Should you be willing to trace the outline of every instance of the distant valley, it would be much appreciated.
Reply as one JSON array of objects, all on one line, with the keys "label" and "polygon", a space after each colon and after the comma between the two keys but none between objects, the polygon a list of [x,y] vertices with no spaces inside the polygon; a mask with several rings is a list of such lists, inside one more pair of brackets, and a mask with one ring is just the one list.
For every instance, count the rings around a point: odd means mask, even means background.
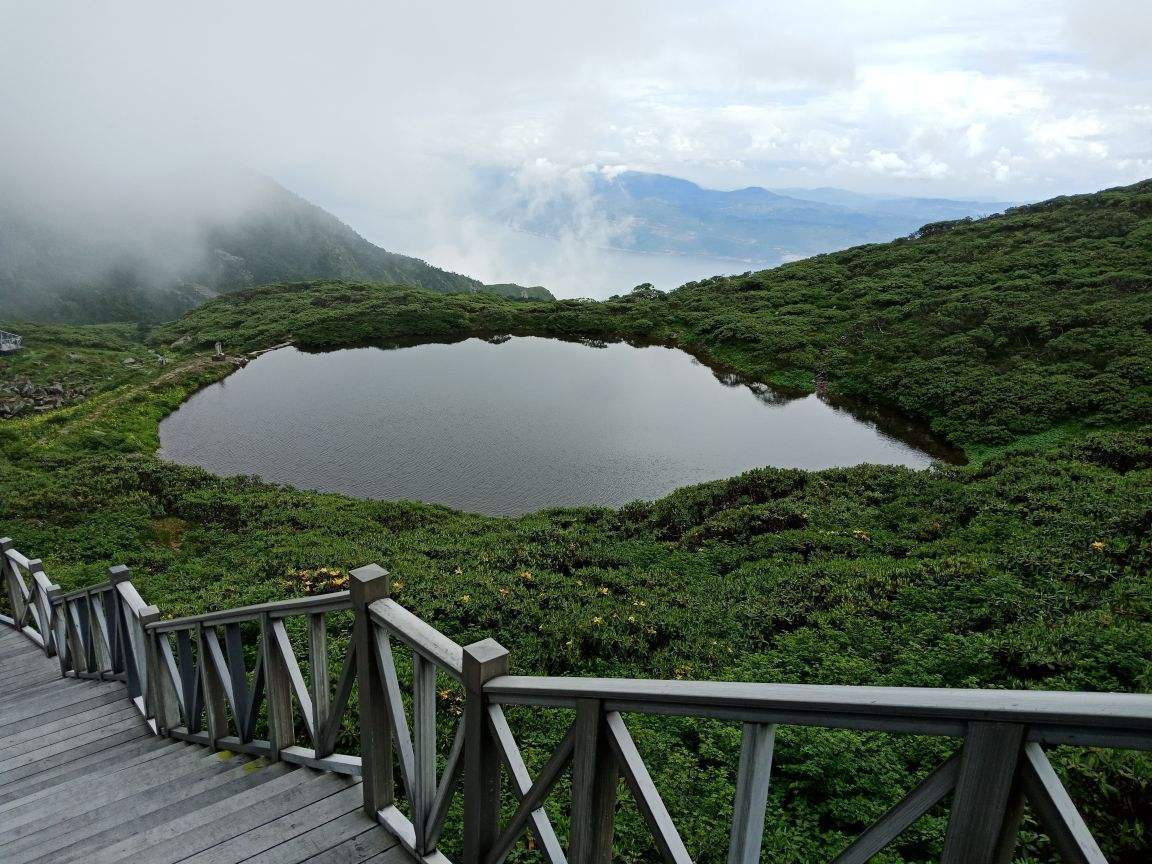
[{"label": "distant valley", "polygon": [[927,223],[986,216],[1014,206],[1009,202],[905,197],[859,193],[833,188],[784,188],[773,190],[755,187],[726,191],[708,189],[675,176],[629,171],[618,174],[588,171],[580,184],[524,185],[505,172],[493,171],[482,174],[481,189],[488,215],[513,228],[546,237],[578,236],[586,239],[594,232],[593,240],[611,248],[648,254],[688,256],[767,266],[863,244],[883,242],[911,234]]}]

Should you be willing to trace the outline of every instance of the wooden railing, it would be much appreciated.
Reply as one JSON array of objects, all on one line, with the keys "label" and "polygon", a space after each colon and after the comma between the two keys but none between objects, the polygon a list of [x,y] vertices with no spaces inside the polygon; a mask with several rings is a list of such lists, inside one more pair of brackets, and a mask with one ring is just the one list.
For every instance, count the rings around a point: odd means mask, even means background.
[{"label": "wooden railing", "polygon": [[[664,858],[672,864],[689,864],[693,860],[632,737],[626,717],[639,714],[708,718],[741,724],[742,738],[727,856],[728,864],[756,864],[760,859],[776,730],[789,725],[951,737],[961,742],[958,749],[836,857],[832,864],[862,864],[889,846],[914,822],[950,795],[950,812],[941,861],[945,864],[1001,864],[1011,861],[1025,801],[1065,862],[1097,864],[1105,859],[1044,752],[1055,745],[1152,750],[1152,696],[1131,694],[856,687],[520,676],[508,675],[509,653],[491,638],[461,647],[389,597],[389,574],[374,564],[351,572],[350,590],[166,621],[134,591],[126,567],[113,568],[107,583],[65,594],[47,580],[40,567],[4,542],[6,595],[16,614],[2,618],[50,653],[56,645],[63,675],[121,681],[156,734],[363,777],[364,809],[416,857],[430,864],[448,864],[438,847],[450,812],[461,812],[463,864],[501,864],[527,833],[549,864],[608,864],[612,856],[618,785],[622,778]],[[531,776],[505,713],[506,706],[569,711],[574,718],[536,776]],[[562,841],[545,807],[570,815],[567,842]],[[551,801],[562,775],[571,770],[569,801]],[[439,772],[437,731],[443,725],[451,732]],[[337,752],[337,744],[359,737],[359,755]],[[438,704],[461,716],[449,724],[437,724]],[[297,660],[292,637],[306,642],[305,670]],[[502,807],[505,777],[514,799]],[[462,788],[462,808],[450,808]]]},{"label": "wooden railing", "polygon": [[3,585],[1,593],[7,604],[7,613],[0,612],[0,622],[20,630],[50,656],[56,653],[56,643],[51,624],[52,599],[59,591],[59,586],[51,582],[43,571],[42,562],[38,559],[29,559],[14,548],[11,538],[0,538],[0,581]]}]

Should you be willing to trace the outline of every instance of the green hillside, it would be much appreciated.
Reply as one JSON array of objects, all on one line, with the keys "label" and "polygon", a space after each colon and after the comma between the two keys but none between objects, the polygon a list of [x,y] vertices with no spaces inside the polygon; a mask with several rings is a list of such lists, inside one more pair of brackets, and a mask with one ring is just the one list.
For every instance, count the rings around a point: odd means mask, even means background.
[{"label": "green hillside", "polygon": [[[0,378],[62,375],[78,342],[107,370],[95,393],[77,405],[0,422],[0,526],[68,587],[99,581],[108,564],[128,563],[143,594],[173,615],[263,601],[324,584],[319,574],[376,561],[391,570],[397,599],[462,643],[491,635],[510,648],[513,672],[702,678],[812,683],[1152,691],[1152,182],[1091,195],[1057,199],[980,222],[928,226],[914,239],[853,249],[759,273],[690,284],[666,296],[643,287],[612,301],[527,302],[480,294],[443,294],[353,281],[283,284],[231,293],[153,331],[35,328],[23,353],[0,361]],[[192,392],[232,368],[206,359],[206,348],[219,339],[231,354],[292,340],[305,349],[450,340],[487,332],[655,340],[678,344],[766,381],[810,387],[822,374],[832,394],[900,407],[967,448],[972,464],[923,470],[870,466],[814,472],[765,468],[620,509],[554,509],[514,519],[477,516],[419,503],[361,501],[210,474],[156,460],[157,423]],[[772,861],[827,862],[938,763],[954,744],[942,739],[786,727],[777,740],[764,855]],[[723,861],[740,731],[721,723],[638,716],[631,729],[696,861]],[[1058,747],[1050,756],[1111,862],[1137,864],[1152,854],[1152,755]],[[938,861],[946,813],[937,808],[905,833],[884,863]],[[538,769],[557,733],[557,717],[525,713],[513,722],[532,771]],[[617,826],[621,861],[655,861],[641,817],[624,805]],[[1053,862],[1057,854],[1026,813],[1017,862]],[[514,861],[534,860],[519,846]]]},{"label": "green hillside", "polygon": [[235,180],[245,191],[213,192],[212,207],[180,203],[176,191],[154,219],[133,211],[130,218],[109,214],[105,223],[72,215],[45,214],[24,202],[0,201],[0,308],[7,319],[81,323],[128,321],[154,322],[170,319],[214,296],[262,284],[309,279],[352,279],[408,285],[439,292],[485,292],[514,297],[551,298],[549,291],[510,284],[487,286],[477,280],[438,268],[416,258],[389,252],[371,243],[331,214],[268,179],[245,176]]}]

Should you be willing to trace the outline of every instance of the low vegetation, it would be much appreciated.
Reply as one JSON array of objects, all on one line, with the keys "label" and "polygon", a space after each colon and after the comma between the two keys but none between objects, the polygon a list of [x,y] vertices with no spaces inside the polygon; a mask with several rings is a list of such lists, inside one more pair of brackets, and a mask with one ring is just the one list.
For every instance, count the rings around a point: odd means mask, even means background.
[{"label": "low vegetation", "polygon": [[[172,361],[145,373],[109,359],[102,391],[81,404],[0,423],[0,525],[68,586],[97,581],[108,564],[128,563],[143,594],[171,615],[275,599],[289,586],[325,585],[368,560],[390,569],[397,599],[462,643],[492,635],[510,648],[515,672],[734,679],[813,683],[1152,691],[1152,205],[1152,182],[1096,195],[1056,200],[978,223],[929,227],[918,238],[839,253],[761,273],[691,284],[667,296],[643,289],[611,301],[538,303],[348,283],[277,285],[225,297],[145,335],[102,330],[92,339],[121,339],[109,356],[160,353]],[[411,502],[374,502],[288,489],[249,478],[223,478],[156,460],[157,422],[192,391],[232,369],[206,356],[216,340],[234,354],[292,340],[305,349],[445,340],[502,332],[662,341],[682,345],[764,380],[807,387],[822,375],[833,392],[897,407],[969,449],[973,464],[922,471],[871,466],[815,472],[765,468],[623,508],[554,510],[512,519],[484,517]],[[778,741],[765,849],[767,861],[826,861],[935,765],[952,745],[936,739],[787,728]],[[706,862],[723,858],[740,730],[708,722],[637,718],[633,732],[693,854]],[[1134,864],[1152,853],[1152,759],[1145,755],[1061,748],[1053,756],[1111,861]],[[946,815],[935,810],[911,829],[882,863],[937,860]],[[530,759],[543,760],[557,730],[547,717],[518,713],[514,721]],[[640,817],[623,807],[618,828],[622,861],[647,860],[653,853]],[[88,331],[42,331],[17,363],[49,362]],[[1018,861],[1053,861],[1055,852],[1028,817]]]}]

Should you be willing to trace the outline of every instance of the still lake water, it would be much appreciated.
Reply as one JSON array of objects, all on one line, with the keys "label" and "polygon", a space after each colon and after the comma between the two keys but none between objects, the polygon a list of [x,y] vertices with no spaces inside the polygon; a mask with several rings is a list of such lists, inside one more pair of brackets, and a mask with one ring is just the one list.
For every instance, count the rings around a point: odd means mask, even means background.
[{"label": "still lake water", "polygon": [[160,424],[161,457],[226,475],[251,474],[297,487],[383,500],[412,499],[488,514],[513,515],[555,506],[584,505],[619,506],[636,499],[656,499],[683,485],[722,478],[765,465],[811,469],[872,463],[925,467],[934,460],[926,451],[814,396],[786,400],[767,389],[715,372],[680,350],[615,343],[603,347],[523,336],[498,345],[478,339],[387,350],[367,347],[311,355],[289,347],[266,354],[222,381],[199,392]]}]

